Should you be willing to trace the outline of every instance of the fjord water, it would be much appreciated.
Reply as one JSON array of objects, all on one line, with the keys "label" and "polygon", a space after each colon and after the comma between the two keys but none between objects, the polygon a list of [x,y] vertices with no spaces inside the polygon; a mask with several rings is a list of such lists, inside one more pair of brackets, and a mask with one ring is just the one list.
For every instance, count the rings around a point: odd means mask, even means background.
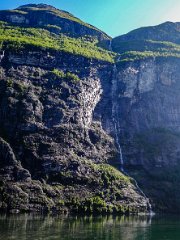
[{"label": "fjord water", "polygon": [[63,240],[69,240],[74,239],[79,240],[83,239],[90,240],[96,239],[99,240],[179,240],[180,232],[180,217],[172,216],[155,216],[151,217],[147,216],[129,217],[117,217],[113,216],[103,217],[70,217],[62,216],[64,217],[45,216],[23,215],[13,215],[9,216],[5,215],[0,215],[0,239],[3,240],[56,240],[56,239]]}]

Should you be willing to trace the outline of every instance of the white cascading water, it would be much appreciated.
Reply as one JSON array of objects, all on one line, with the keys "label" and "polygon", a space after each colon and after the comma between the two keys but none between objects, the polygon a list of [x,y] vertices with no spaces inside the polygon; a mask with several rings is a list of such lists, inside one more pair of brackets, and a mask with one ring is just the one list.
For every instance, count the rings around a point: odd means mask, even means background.
[{"label": "white cascading water", "polygon": [[112,51],[112,40],[110,40],[109,45],[109,51]]},{"label": "white cascading water", "polygon": [[[124,167],[124,162],[122,152],[121,145],[119,139],[120,129],[119,122],[117,120],[117,104],[115,99],[113,99],[112,102],[112,118],[114,126],[115,135],[115,139],[118,149],[119,154],[120,166],[121,171],[124,171],[123,165]],[[112,99],[115,95],[116,97],[117,87],[116,77],[117,75],[117,69],[116,64],[114,64],[113,71],[112,88]]]},{"label": "white cascading water", "polygon": [[[112,87],[112,119],[114,127],[115,135],[115,139],[117,146],[119,154],[120,170],[121,172],[132,179],[133,179],[134,183],[134,184],[139,192],[147,201],[148,210],[150,215],[152,215],[153,214],[152,209],[152,207],[149,200],[145,194],[139,186],[136,180],[130,176],[129,175],[124,169],[124,162],[122,150],[119,138],[121,130],[121,127],[120,129],[117,113],[118,111],[117,106],[117,102],[116,98],[117,94],[117,68],[115,63],[113,69]],[[110,45],[110,50],[111,48],[111,43]]]}]

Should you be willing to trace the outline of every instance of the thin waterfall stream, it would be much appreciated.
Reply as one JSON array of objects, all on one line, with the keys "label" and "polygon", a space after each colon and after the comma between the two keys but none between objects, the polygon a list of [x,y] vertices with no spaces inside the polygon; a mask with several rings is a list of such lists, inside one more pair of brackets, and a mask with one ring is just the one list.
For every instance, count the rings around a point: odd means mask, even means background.
[{"label": "thin waterfall stream", "polygon": [[[124,169],[124,160],[121,145],[119,137],[121,132],[121,128],[119,124],[117,112],[118,112],[117,106],[117,102],[116,98],[117,94],[117,68],[115,63],[113,69],[112,87],[112,119],[114,127],[115,135],[115,142],[116,142],[119,154],[120,170],[123,174],[133,179],[134,184],[141,195],[147,200],[147,204],[148,210],[150,214],[153,214],[152,209],[152,207],[148,198],[146,195],[139,186],[136,180],[129,175]],[[110,45],[111,47],[111,44]]]}]

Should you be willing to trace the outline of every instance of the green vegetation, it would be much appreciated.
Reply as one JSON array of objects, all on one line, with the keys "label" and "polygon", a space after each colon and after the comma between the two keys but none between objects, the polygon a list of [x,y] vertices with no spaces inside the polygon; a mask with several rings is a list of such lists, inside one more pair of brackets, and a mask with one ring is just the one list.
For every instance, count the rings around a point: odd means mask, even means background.
[{"label": "green vegetation", "polygon": [[79,82],[80,80],[80,78],[75,74],[69,72],[65,73],[62,71],[57,69],[53,69],[52,73],[57,77],[62,79],[64,80],[68,80],[74,82]]},{"label": "green vegetation", "polygon": [[65,73],[62,71],[57,69],[53,69],[52,73],[59,78],[65,78]]},{"label": "green vegetation", "polygon": [[61,27],[55,25],[51,25],[49,24],[45,26],[47,29],[47,30],[50,29],[61,30]]},{"label": "green vegetation", "polygon": [[128,183],[130,182],[130,178],[124,175],[118,170],[112,166],[111,166],[107,164],[97,164],[95,165],[94,163],[94,168],[102,173],[102,177],[103,179],[106,183],[110,183],[114,181],[119,181],[117,182],[123,181],[124,183]]},{"label": "green vegetation", "polygon": [[28,13],[17,9],[12,9],[14,10],[1,10],[0,12],[11,13],[13,13],[18,14],[16,13],[25,15]]},{"label": "green vegetation", "polygon": [[[134,209],[128,206],[124,198],[124,194],[122,189],[128,189],[130,184],[132,184],[131,179],[123,174],[115,168],[107,164],[96,164],[86,159],[78,159],[78,161],[73,163],[72,167],[73,165],[77,167],[77,163],[79,169],[84,168],[89,170],[89,174],[82,174],[80,169],[77,175],[70,169],[57,174],[56,176],[50,176],[49,181],[52,182],[57,182],[64,185],[67,192],[73,192],[66,198],[62,198],[58,199],[58,205],[66,207],[72,211],[78,213],[123,213],[128,214],[139,210],[138,209]],[[82,191],[75,191],[76,188]],[[86,194],[81,194],[86,190]],[[86,186],[84,190],[84,186]]]},{"label": "green vegetation", "polygon": [[180,58],[180,51],[178,52],[155,52],[149,51],[141,52],[133,51],[129,51],[131,52],[127,52],[120,55],[120,61],[119,59],[118,63],[129,62],[138,60],[142,60],[148,58],[152,58],[163,57],[167,58],[169,57],[173,57]]},{"label": "green vegetation", "polygon": [[96,196],[92,197],[83,199],[75,198],[70,199],[69,202],[66,203],[66,205],[72,208],[72,212],[73,211],[81,213],[98,213],[107,212],[108,210],[106,202],[100,197],[99,196]]},{"label": "green vegetation", "polygon": [[38,48],[49,49],[71,53],[76,55],[80,55],[88,58],[92,58],[110,62],[114,62],[115,54],[112,53],[101,48],[96,46],[96,42],[89,42],[82,38],[77,39],[68,37],[63,35],[58,35],[51,33],[47,30],[43,29],[29,28],[23,28],[7,25],[8,24],[0,21],[0,45],[9,49],[13,49],[13,50],[18,52],[23,49],[28,47]]},{"label": "green vegetation", "polygon": [[138,51],[142,52],[147,51],[166,52],[169,51],[173,52],[180,51],[180,46],[177,44],[171,42],[163,41],[144,40],[135,40],[133,41],[115,42],[113,42],[114,46],[113,46],[115,51],[121,54],[126,52],[133,51]]},{"label": "green vegetation", "polygon": [[[55,181],[50,181],[51,185],[46,184],[42,184],[38,181],[33,181],[33,185],[27,186],[22,183],[16,183],[12,185],[4,185],[4,183],[0,181],[0,190],[3,197],[0,202],[2,207],[6,205],[7,203],[10,209],[18,209],[21,211],[28,211],[27,205],[33,204],[43,211],[53,211],[57,210],[57,212],[70,212],[84,214],[109,214],[113,213],[124,214],[129,214],[136,213],[141,210],[137,207],[127,203],[126,199],[124,199],[124,193],[122,192],[122,188],[126,188],[130,180],[117,170],[109,165],[100,164],[100,165],[87,161],[87,165],[85,165],[89,170],[89,174],[85,175],[77,175],[70,170],[66,171],[60,173],[61,177],[60,179],[54,179]],[[107,187],[104,176],[106,176],[111,183]],[[29,191],[33,191],[33,196],[28,197]],[[84,183],[85,177],[87,181]]]},{"label": "green vegetation", "polygon": [[13,80],[11,79],[7,79],[7,87],[12,87],[13,85]]},{"label": "green vegetation", "polygon": [[147,40],[141,41],[130,41],[119,43],[118,47],[115,44],[115,51],[119,52],[120,53],[119,58],[119,63],[128,62],[139,60],[142,60],[148,58],[167,57],[175,57],[179,58],[180,56],[180,45],[169,42]]},{"label": "green vegetation", "polygon": [[110,214],[114,213],[123,214],[128,214],[138,212],[138,210],[132,207],[130,207],[124,204],[120,204],[114,205],[110,203],[105,202],[100,196],[93,196],[84,199],[74,198],[71,199],[65,203],[66,206],[71,208],[72,211],[78,213],[93,214],[91,213],[97,214],[101,213],[102,214]]}]

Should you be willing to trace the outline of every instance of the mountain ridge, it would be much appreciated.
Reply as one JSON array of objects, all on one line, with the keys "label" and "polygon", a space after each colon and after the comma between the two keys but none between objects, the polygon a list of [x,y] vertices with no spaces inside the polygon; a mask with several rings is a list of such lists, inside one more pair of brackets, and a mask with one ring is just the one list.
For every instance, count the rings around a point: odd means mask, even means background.
[{"label": "mountain ridge", "polygon": [[[179,42],[174,41],[174,43],[180,43],[180,22],[174,22],[169,21],[153,26],[140,27],[125,34],[116,37],[113,39],[118,39],[123,41],[138,40],[142,40],[146,39],[153,40],[159,40],[166,41],[167,39],[171,39],[171,36],[168,35],[171,33],[167,32],[165,32],[170,30],[170,29],[178,34],[177,38],[178,37],[177,41]],[[165,31],[164,33],[166,35],[162,36],[166,38],[162,39],[160,38],[162,37],[160,31]],[[140,35],[143,34],[142,36]],[[149,37],[151,36],[152,38]]]},{"label": "mountain ridge", "polygon": [[[49,5],[43,4],[36,5],[27,4],[29,5],[24,5],[17,8],[13,10],[1,10],[0,19],[2,21],[6,21],[10,23],[30,27],[45,27],[49,26],[49,30],[58,34],[62,33],[72,37],[83,37],[87,36],[96,37],[100,41],[109,41],[110,37],[106,34],[93,26],[82,21],[66,11],[60,10]],[[56,27],[55,29],[53,28],[54,24]]]}]

